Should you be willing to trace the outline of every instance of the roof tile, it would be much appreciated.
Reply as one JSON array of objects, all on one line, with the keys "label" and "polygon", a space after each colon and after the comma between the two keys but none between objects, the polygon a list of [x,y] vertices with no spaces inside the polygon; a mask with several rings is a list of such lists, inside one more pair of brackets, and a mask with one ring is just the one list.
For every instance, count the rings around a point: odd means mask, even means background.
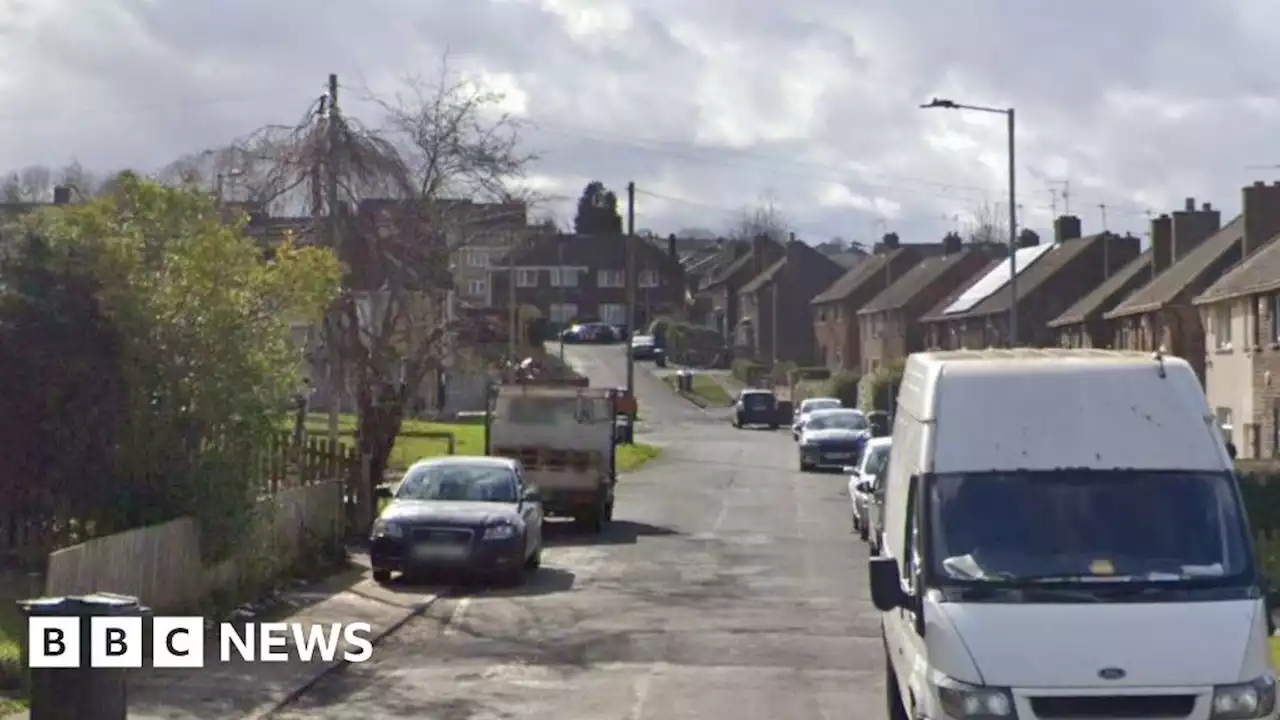
[{"label": "roof tile", "polygon": [[910,246],[899,248],[887,253],[875,255],[858,264],[846,272],[827,288],[812,299],[811,304],[821,304],[843,300],[852,294],[876,273],[883,272],[888,264],[895,258],[899,257],[908,252],[915,252]]},{"label": "roof tile", "polygon": [[1132,295],[1113,310],[1104,314],[1105,318],[1112,319],[1150,311],[1169,303],[1211,269],[1233,248],[1242,244],[1244,229],[1244,215],[1240,215],[1160,274],[1150,283]]},{"label": "roof tile", "polygon": [[895,310],[902,308],[914,298],[939,280],[947,271],[975,253],[987,254],[981,250],[969,248],[964,252],[943,256],[925,257],[864,306],[858,313],[863,314]]},{"label": "roof tile", "polygon": [[1150,277],[1154,251],[1148,249],[1111,275],[1110,277],[1048,324],[1050,328],[1086,322],[1122,301],[1127,293],[1136,292]]},{"label": "roof tile", "polygon": [[1204,304],[1259,293],[1269,293],[1280,288],[1280,236],[1273,238],[1261,249],[1226,273],[1192,302],[1196,304]]}]

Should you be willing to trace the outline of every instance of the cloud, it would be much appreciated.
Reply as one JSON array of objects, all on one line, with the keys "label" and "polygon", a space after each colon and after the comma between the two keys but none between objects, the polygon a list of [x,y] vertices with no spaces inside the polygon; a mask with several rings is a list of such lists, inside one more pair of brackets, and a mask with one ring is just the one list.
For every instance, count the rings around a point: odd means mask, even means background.
[{"label": "cloud", "polygon": [[691,226],[723,228],[742,207],[768,191],[806,239],[821,240],[834,235],[863,239],[888,227],[909,240],[934,240],[977,205],[1006,201],[1006,132],[1001,117],[917,108],[933,96],[1017,109],[1017,177],[1023,221],[1047,234],[1054,199],[1062,210],[1062,189],[1091,230],[1100,223],[1104,204],[1111,228],[1143,232],[1147,210],[1167,211],[1190,195],[1234,211],[1242,184],[1276,174],[1246,168],[1280,162],[1280,144],[1273,131],[1280,105],[1273,68],[1280,59],[1280,10],[1264,0],[984,1],[941,3],[936,0],[791,0],[785,3],[743,3],[726,0],[375,0],[323,8],[299,0],[163,2],[159,0],[0,0],[1,167],[79,161],[98,169],[158,167],[176,156],[218,145],[267,123],[293,123],[322,91],[329,72],[340,74],[346,111],[377,120],[365,93],[391,94],[405,75],[432,77],[446,48],[457,70],[506,95],[503,110],[522,119],[527,145],[541,156],[527,185],[556,199],[548,209],[567,220],[581,187],[595,178],[618,190],[635,180],[639,224],[663,232]]}]

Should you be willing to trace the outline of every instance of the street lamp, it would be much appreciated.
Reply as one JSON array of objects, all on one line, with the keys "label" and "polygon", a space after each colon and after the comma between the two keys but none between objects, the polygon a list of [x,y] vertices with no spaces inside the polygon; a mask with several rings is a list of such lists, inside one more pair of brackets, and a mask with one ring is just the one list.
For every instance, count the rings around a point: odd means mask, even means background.
[{"label": "street lamp", "polygon": [[1016,172],[1015,159],[1015,110],[1011,108],[1001,108],[961,104],[950,100],[935,98],[919,107],[927,109],[965,110],[1004,115],[1007,119],[1008,141],[1008,193],[1009,227],[1008,250],[1009,254],[1011,303],[1009,311],[1008,331],[1010,348],[1016,346],[1018,341],[1017,322],[1017,307],[1018,299],[1016,253],[1018,248],[1017,237]]}]

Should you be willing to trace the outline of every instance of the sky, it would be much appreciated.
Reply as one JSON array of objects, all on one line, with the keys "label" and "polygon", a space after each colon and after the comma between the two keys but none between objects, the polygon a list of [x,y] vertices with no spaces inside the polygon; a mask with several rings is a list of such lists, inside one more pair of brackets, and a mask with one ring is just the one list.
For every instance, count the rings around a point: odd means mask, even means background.
[{"label": "sky", "polygon": [[352,4],[288,0],[0,0],[0,169],[78,162],[92,170],[155,169],[185,154],[225,145],[263,125],[295,123],[337,72],[344,111],[376,126],[381,117],[369,97],[393,98],[409,76],[436,77],[445,52],[454,71],[505,95],[499,108],[521,123],[523,148],[538,156],[522,181],[546,199],[538,210],[568,224],[584,184],[597,179],[620,193],[629,181],[637,183],[636,225],[663,234],[693,227],[724,232],[747,207],[767,202],[780,210],[803,240],[870,239],[892,230],[906,241],[931,241],[990,212],[1008,214],[1007,120],[1000,114],[919,108],[932,98],[1016,110],[1016,195],[1022,224],[1048,235],[1054,208],[1081,216],[1086,230],[1146,233],[1148,214],[1178,210],[1189,196],[1234,215],[1245,183],[1279,180],[1280,137],[1275,131],[1280,109],[1280,5],[1266,0],[789,0],[783,3],[710,0],[368,0]]}]

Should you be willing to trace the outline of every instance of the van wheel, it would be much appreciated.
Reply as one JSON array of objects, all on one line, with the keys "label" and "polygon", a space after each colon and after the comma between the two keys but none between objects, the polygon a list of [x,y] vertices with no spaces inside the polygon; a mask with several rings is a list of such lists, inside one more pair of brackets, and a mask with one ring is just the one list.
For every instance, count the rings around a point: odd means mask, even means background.
[{"label": "van wheel", "polygon": [[887,655],[885,659],[886,671],[885,685],[886,689],[886,708],[888,720],[909,720],[897,680]]}]

